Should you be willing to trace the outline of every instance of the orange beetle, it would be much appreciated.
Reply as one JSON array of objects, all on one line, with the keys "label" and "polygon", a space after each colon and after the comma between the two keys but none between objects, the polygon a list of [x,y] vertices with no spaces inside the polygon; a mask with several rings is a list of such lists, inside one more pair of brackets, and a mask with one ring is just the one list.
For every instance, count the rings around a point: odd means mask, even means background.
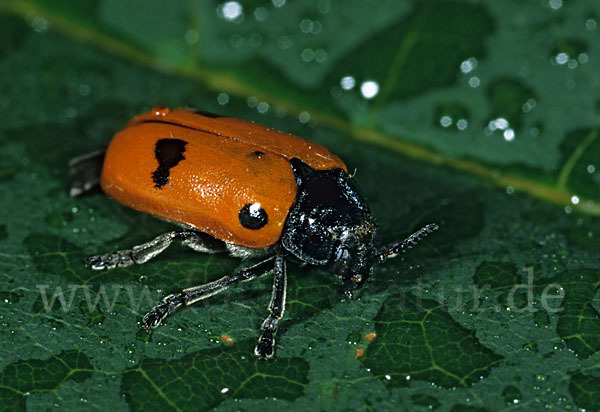
[{"label": "orange beetle", "polygon": [[404,240],[380,247],[379,230],[344,163],[324,147],[297,137],[237,119],[180,109],[172,111],[162,106],[135,118],[113,138],[106,151],[74,159],[71,163],[72,195],[77,195],[90,189],[98,181],[108,196],[129,207],[179,224],[183,229],[171,231],[131,249],[87,258],[86,263],[93,269],[105,269],[144,263],[162,252],[176,239],[199,252],[227,251],[234,257],[267,257],[255,265],[207,284],[196,286],[168,296],[143,318],[142,328],[155,328],[172,311],[182,305],[189,305],[225,290],[229,285],[273,272],[273,289],[268,316],[262,324],[263,331],[254,353],[265,360],[274,354],[274,336],[284,312],[287,280],[285,265],[287,257],[313,265],[328,265],[342,282],[345,292],[350,296],[370,278],[373,264],[397,255],[437,228],[435,224],[427,225]]}]

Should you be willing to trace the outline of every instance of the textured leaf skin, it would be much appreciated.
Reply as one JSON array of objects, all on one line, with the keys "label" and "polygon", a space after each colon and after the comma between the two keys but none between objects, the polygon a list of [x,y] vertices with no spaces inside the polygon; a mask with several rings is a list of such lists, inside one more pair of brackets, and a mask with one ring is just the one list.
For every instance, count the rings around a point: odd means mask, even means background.
[{"label": "textured leaf skin", "polygon": [[[600,7],[596,1],[561,2],[473,1],[288,1],[280,8],[270,1],[240,1],[244,18],[227,22],[220,2],[168,2],[153,0],[0,0],[0,114],[0,361],[0,410],[273,410],[386,410],[447,411],[600,409],[600,140],[598,136],[598,95]],[[270,298],[270,278],[246,283],[172,316],[149,335],[138,328],[142,316],[165,294],[215,279],[240,267],[240,262],[223,255],[200,255],[177,245],[146,265],[95,273],[82,265],[84,256],[130,247],[171,229],[171,225],[122,207],[98,192],[76,199],[68,198],[68,159],[103,146],[131,117],[158,105],[191,107],[254,121],[322,143],[340,156],[353,171],[387,242],[401,238],[424,224],[437,221],[441,229],[405,255],[376,267],[373,279],[352,302],[344,298],[338,281],[326,270],[289,264],[288,307],[277,336],[278,351],[273,362],[260,362],[251,355]],[[376,80],[380,91],[370,100],[361,96],[362,83]],[[341,86],[345,76],[353,76],[355,87]]]}]

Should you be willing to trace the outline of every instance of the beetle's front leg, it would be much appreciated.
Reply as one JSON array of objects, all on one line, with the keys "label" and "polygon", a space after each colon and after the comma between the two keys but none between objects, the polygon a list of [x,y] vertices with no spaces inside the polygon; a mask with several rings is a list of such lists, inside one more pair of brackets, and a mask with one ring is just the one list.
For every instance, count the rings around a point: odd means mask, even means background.
[{"label": "beetle's front leg", "polygon": [[263,322],[261,328],[263,332],[255,349],[255,355],[263,359],[268,359],[272,357],[274,353],[274,345],[275,341],[274,336],[278,326],[278,322],[283,316],[285,310],[286,290],[287,280],[286,267],[283,250],[275,257],[275,261],[272,296],[270,303],[268,308],[270,312],[269,316]]}]

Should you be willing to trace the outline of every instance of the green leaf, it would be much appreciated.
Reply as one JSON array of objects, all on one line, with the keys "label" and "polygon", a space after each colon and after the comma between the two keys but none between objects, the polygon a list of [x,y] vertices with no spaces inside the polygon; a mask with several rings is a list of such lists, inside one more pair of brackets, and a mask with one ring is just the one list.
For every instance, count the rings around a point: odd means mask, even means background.
[{"label": "green leaf", "polygon": [[[598,115],[600,5],[594,1],[542,2],[443,0],[366,2],[354,0],[195,2],[88,0],[1,0],[0,5],[0,74],[2,78],[0,140],[0,381],[1,409],[220,410],[310,409],[321,410],[600,410],[600,147]],[[252,354],[270,298],[271,280],[268,276],[232,287],[218,295],[177,312],[149,334],[138,327],[143,316],[165,295],[216,279],[249,264],[223,254],[203,255],[176,244],[149,263],[107,271],[92,271],[82,264],[86,256],[126,249],[149,240],[174,226],[120,205],[98,192],[74,199],[69,197],[68,160],[100,148],[133,116],[156,106],[193,107],[261,123],[325,145],[344,159],[366,197],[386,243],[402,239],[426,223],[438,222],[440,229],[404,255],[375,267],[372,279],[352,301],[344,298],[341,286],[329,269],[288,263],[287,307],[277,334],[276,358],[264,363]]]},{"label": "green leaf", "polygon": [[[385,377],[391,386],[408,386],[412,379],[432,382],[444,387],[469,386],[488,375],[492,367],[500,363],[502,358],[480,344],[473,332],[457,325],[447,313],[447,309],[433,301],[420,299],[413,296],[393,295],[388,297],[375,320],[375,325],[378,339],[368,347],[365,365],[378,377]],[[398,311],[404,314],[399,320]]]},{"label": "green leaf", "polygon": [[[231,349],[223,347],[196,352],[171,362],[166,362],[162,359],[144,359],[134,369],[125,372],[122,385],[122,390],[132,408],[141,410],[145,408],[158,407],[162,410],[171,409],[207,409],[216,406],[228,398],[240,398],[257,399],[271,397],[288,400],[293,400],[302,395],[307,382],[308,362],[301,358],[276,359],[268,364],[248,355],[253,349],[256,342],[252,341],[241,342]],[[173,400],[174,389],[178,395]]]}]

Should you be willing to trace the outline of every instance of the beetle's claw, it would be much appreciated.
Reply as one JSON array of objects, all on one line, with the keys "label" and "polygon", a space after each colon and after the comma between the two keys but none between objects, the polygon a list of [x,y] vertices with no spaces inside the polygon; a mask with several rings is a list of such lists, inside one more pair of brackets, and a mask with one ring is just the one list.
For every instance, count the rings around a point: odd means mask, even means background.
[{"label": "beetle's claw", "polygon": [[272,331],[265,331],[261,337],[259,338],[258,343],[254,351],[255,355],[261,359],[265,359],[266,360],[272,358],[274,353],[274,339]]},{"label": "beetle's claw", "polygon": [[106,265],[101,258],[101,256],[91,256],[86,258],[85,258],[84,262],[85,266],[91,268],[95,270],[100,270],[108,267]]},{"label": "beetle's claw", "polygon": [[144,329],[148,330],[152,328],[156,328],[169,313],[169,305],[165,303],[155,307],[151,312],[149,312],[144,316],[141,327]]}]

